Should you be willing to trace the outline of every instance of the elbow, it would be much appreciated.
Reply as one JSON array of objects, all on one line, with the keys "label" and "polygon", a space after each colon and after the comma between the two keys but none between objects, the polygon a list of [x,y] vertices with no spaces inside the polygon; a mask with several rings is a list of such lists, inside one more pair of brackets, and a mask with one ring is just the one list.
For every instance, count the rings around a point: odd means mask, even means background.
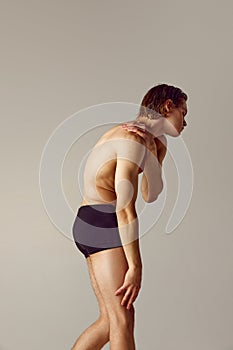
[{"label": "elbow", "polygon": [[156,199],[157,201],[158,196],[159,195],[155,196],[151,196],[146,198],[144,196],[143,198],[146,203],[151,203],[155,201]]},{"label": "elbow", "polygon": [[119,219],[125,221],[127,221],[133,217],[137,216],[135,204],[135,201],[131,201],[126,203],[125,201],[122,201],[120,197],[118,197],[116,203],[116,214]]},{"label": "elbow", "polygon": [[116,212],[118,223],[119,225],[126,224],[127,224],[137,219],[137,214],[135,206],[130,206],[132,207],[127,207],[129,208],[118,210],[116,207]]},{"label": "elbow", "polygon": [[154,194],[154,195],[146,193],[142,191],[141,190],[142,197],[145,202],[148,203],[154,202],[158,197],[158,194]]},{"label": "elbow", "polygon": [[163,189],[163,182],[162,182],[160,187],[159,190],[158,190],[154,193],[153,194],[151,193],[146,195],[144,194],[146,193],[142,192],[142,196],[145,202],[150,203],[151,203],[157,200],[159,195],[162,191]]}]

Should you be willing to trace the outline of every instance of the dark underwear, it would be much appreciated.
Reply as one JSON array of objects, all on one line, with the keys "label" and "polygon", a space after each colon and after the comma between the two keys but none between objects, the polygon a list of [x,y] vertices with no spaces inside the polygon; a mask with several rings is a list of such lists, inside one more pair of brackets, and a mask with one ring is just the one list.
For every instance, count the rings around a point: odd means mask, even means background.
[{"label": "dark underwear", "polygon": [[114,205],[109,204],[92,204],[90,205],[84,205],[79,207],[72,229],[74,239],[75,243],[79,250],[83,253],[86,258],[91,254],[104,250],[118,247],[123,246],[119,234],[117,218]]}]

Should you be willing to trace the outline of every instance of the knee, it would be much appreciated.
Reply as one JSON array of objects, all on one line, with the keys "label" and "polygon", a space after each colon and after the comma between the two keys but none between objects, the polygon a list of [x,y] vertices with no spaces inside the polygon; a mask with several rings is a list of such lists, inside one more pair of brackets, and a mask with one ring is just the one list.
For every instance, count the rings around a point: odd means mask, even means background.
[{"label": "knee", "polygon": [[133,326],[134,325],[135,315],[135,309],[133,305],[131,305],[130,310],[127,310],[127,320],[128,324]]},{"label": "knee", "polygon": [[110,326],[112,326],[120,328],[123,330],[128,330],[132,328],[134,326],[135,310],[132,304],[130,310],[127,310],[125,307],[121,306],[121,309],[116,312],[113,312],[110,317]]},{"label": "knee", "polygon": [[106,332],[108,334],[110,330],[110,323],[109,318],[107,314],[103,314],[101,313],[98,319],[99,324],[101,325]]},{"label": "knee", "polygon": [[133,320],[135,316],[135,309],[132,303],[130,309],[131,310],[127,310],[127,315],[131,321],[132,320]]}]

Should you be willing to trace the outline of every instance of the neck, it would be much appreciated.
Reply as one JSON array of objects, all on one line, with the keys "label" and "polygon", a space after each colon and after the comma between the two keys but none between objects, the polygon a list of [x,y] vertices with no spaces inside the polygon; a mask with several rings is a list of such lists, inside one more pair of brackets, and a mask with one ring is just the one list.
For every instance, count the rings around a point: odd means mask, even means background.
[{"label": "neck", "polygon": [[141,116],[137,118],[137,121],[141,122],[146,125],[146,130],[152,134],[153,134],[154,137],[157,137],[162,135],[166,133],[166,130],[165,125],[166,127],[165,120],[166,118],[161,115],[161,116],[156,119],[150,119],[146,117],[142,116]]}]

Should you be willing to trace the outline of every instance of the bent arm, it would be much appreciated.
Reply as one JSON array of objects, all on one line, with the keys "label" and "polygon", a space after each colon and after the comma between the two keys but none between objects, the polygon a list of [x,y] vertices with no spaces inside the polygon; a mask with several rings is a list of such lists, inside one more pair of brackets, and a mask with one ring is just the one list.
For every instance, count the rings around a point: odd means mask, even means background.
[{"label": "bent arm", "polygon": [[149,148],[146,150],[145,163],[143,173],[143,175],[141,185],[141,193],[144,200],[149,203],[155,201],[158,197],[158,196],[162,191],[163,187],[162,174],[162,169],[159,161],[158,160],[158,156],[156,148]]}]

